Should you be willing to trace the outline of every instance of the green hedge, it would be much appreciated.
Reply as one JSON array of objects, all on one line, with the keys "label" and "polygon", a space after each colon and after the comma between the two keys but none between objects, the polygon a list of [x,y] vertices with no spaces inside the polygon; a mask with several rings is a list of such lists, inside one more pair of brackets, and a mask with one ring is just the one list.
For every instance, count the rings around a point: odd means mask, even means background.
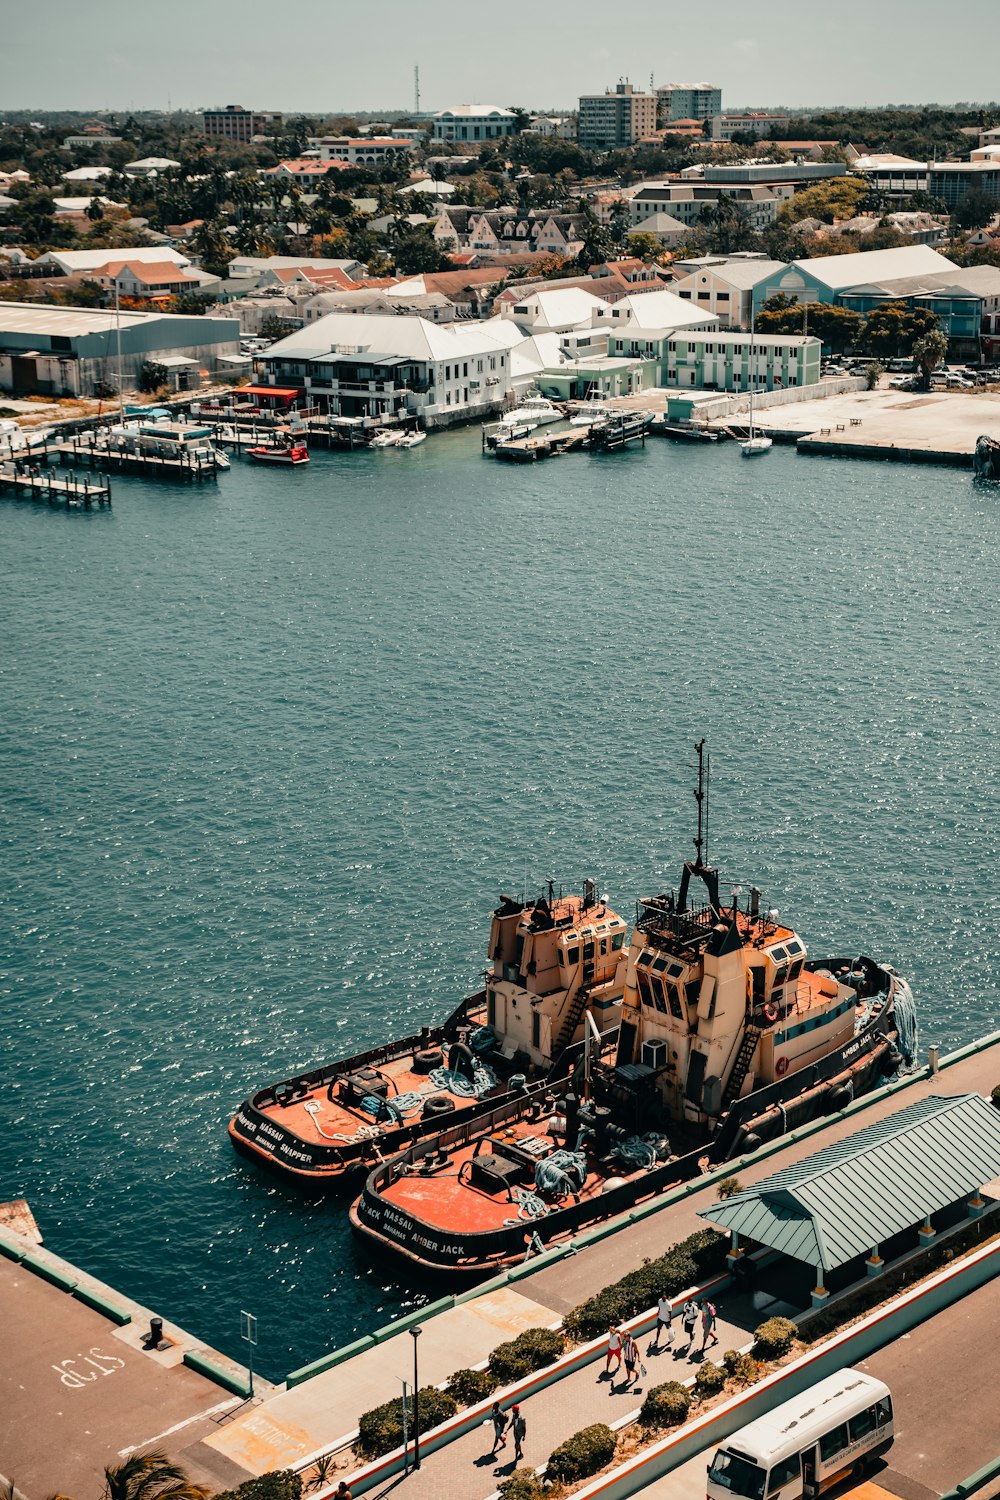
[{"label": "green hedge", "polygon": [[543,1500],[547,1493],[546,1485],[541,1481],[532,1468],[524,1467],[515,1471],[499,1483],[498,1492],[502,1500]]},{"label": "green hedge", "polygon": [[777,1358],[788,1352],[794,1342],[796,1335],[796,1325],[790,1320],[783,1317],[772,1317],[760,1325],[755,1331],[754,1356],[763,1359]]},{"label": "green hedge", "polygon": [[760,1374],[760,1366],[757,1360],[749,1353],[742,1353],[737,1350],[729,1350],[722,1355],[722,1363],[728,1376],[739,1386],[746,1386],[755,1382]]},{"label": "green hedge", "polygon": [[489,1396],[496,1387],[497,1381],[489,1369],[481,1370],[464,1368],[457,1371],[450,1377],[447,1388],[448,1394],[454,1398],[459,1406],[472,1406]]},{"label": "green hedge", "polygon": [[495,1385],[507,1385],[555,1362],[565,1350],[566,1338],[560,1331],[541,1328],[525,1330],[513,1340],[497,1346],[489,1356],[488,1366]]},{"label": "green hedge", "polygon": [[565,1319],[566,1330],[571,1336],[581,1339],[593,1338],[654,1305],[663,1294],[673,1296],[709,1278],[724,1268],[729,1245],[729,1237],[708,1228],[693,1234],[657,1259],[648,1261],[644,1265],[607,1287],[572,1310]]},{"label": "green hedge", "polygon": [[[403,1444],[403,1397],[398,1397],[363,1414],[359,1421],[359,1433],[356,1446],[362,1456],[370,1459],[382,1456]],[[455,1413],[458,1404],[452,1396],[431,1386],[420,1389],[418,1402],[419,1430],[421,1434],[437,1426]],[[413,1403],[411,1395],[407,1403],[409,1436],[413,1437]]]},{"label": "green hedge", "polygon": [[645,1397],[640,1412],[639,1420],[644,1427],[659,1428],[678,1425],[686,1420],[691,1405],[691,1396],[689,1390],[678,1381],[669,1381],[651,1389]]},{"label": "green hedge", "polygon": [[571,1483],[594,1475],[613,1460],[616,1449],[616,1435],[606,1424],[598,1423],[589,1426],[574,1434],[552,1452],[548,1460],[547,1471],[549,1476],[564,1483]]},{"label": "green hedge", "polygon": [[244,1482],[234,1489],[218,1493],[213,1500],[300,1500],[302,1492],[302,1477],[290,1469],[269,1472]]},{"label": "green hedge", "polygon": [[710,1361],[705,1361],[699,1367],[695,1377],[695,1389],[698,1396],[704,1398],[715,1394],[722,1390],[727,1380],[727,1372],[723,1367]]}]

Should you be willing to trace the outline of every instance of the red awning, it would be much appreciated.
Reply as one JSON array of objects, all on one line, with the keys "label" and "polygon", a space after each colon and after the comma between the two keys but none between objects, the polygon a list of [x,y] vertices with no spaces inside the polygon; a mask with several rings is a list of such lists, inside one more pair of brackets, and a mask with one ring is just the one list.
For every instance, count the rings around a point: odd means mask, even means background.
[{"label": "red awning", "polygon": [[255,386],[249,385],[237,388],[240,395],[245,395],[291,399],[301,393],[296,389],[280,388],[269,386]]}]

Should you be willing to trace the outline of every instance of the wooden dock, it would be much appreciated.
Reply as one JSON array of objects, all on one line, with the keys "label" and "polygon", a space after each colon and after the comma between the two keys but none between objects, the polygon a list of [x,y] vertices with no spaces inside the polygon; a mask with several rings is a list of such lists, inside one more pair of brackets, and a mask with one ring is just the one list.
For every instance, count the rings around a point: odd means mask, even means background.
[{"label": "wooden dock", "polygon": [[513,462],[533,462],[543,458],[554,457],[570,451],[579,451],[587,445],[588,431],[580,429],[552,434],[533,433],[526,437],[504,441],[491,448],[484,445],[483,451],[500,459]]},{"label": "wooden dock", "polygon": [[0,490],[16,499],[29,499],[38,503],[47,503],[52,507],[63,505],[68,509],[91,509],[95,504],[100,508],[111,507],[111,483],[101,483],[73,474],[57,477],[33,463],[25,466],[11,465],[0,466]]},{"label": "wooden dock", "polygon": [[42,453],[46,462],[58,461],[62,466],[77,465],[102,472],[125,474],[187,482],[217,478],[218,471],[214,459],[200,457],[194,453],[180,453],[175,457],[136,452],[83,441],[78,437],[70,441],[46,446]]}]

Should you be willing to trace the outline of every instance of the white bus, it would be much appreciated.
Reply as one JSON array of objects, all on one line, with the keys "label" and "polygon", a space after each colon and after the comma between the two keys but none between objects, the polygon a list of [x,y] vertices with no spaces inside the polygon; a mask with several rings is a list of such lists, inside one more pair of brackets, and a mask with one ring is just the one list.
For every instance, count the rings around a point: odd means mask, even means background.
[{"label": "white bus", "polygon": [[733,1434],[718,1450],[708,1471],[707,1500],[813,1500],[851,1470],[862,1474],[877,1456],[888,1450],[893,1440],[893,1415],[891,1395],[885,1384],[859,1371],[847,1369],[824,1380]]}]

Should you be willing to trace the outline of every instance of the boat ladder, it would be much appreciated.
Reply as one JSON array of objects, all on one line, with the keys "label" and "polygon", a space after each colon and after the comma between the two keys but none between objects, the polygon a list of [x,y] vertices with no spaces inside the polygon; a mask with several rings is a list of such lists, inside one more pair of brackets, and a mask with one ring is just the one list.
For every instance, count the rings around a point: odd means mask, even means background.
[{"label": "boat ladder", "polygon": [[723,1108],[727,1108],[738,1098],[761,1036],[761,1030],[749,1024],[745,1030],[742,1042],[727,1083],[723,1098]]}]

